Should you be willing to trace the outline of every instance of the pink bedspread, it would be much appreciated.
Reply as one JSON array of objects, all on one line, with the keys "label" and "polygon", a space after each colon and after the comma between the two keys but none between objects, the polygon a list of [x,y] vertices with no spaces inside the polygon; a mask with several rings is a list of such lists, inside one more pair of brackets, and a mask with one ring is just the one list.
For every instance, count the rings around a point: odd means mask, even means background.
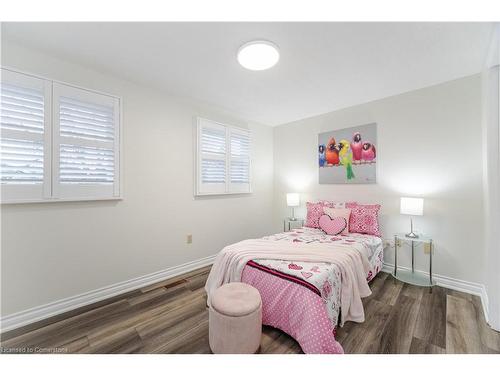
[{"label": "pink bedspread", "polygon": [[[292,336],[299,344],[305,354],[344,354],[343,347],[335,340],[335,333],[336,327],[333,327],[331,319],[329,319],[325,303],[320,296],[311,290],[301,285],[281,278],[247,265],[243,270],[241,281],[251,285],[259,290],[262,300],[262,316],[263,324],[277,328]],[[371,281],[381,269],[383,252],[375,259],[374,272],[370,271],[367,280]]]},{"label": "pink bedspread", "polygon": [[343,354],[343,347],[336,341],[333,333],[334,329],[327,315],[323,300],[316,294],[307,288],[245,265],[242,275],[242,282],[250,284],[259,290],[262,300],[262,317],[264,325],[269,325],[282,330],[297,340],[304,353],[333,354]]}]

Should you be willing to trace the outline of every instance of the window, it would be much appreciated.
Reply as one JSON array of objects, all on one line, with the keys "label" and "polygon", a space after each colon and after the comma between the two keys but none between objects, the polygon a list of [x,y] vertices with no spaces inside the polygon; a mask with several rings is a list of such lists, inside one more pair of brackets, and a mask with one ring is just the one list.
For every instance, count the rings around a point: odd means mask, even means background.
[{"label": "window", "polygon": [[2,201],[42,200],[49,197],[51,193],[50,180],[51,165],[50,158],[51,129],[50,118],[50,108],[51,88],[50,83],[44,80],[16,73],[2,69],[2,78],[0,88],[1,95],[0,116],[0,129],[1,133],[0,144]]},{"label": "window", "polygon": [[216,122],[200,118],[198,118],[197,125],[197,140],[196,144],[197,152],[196,184],[195,195],[204,195],[246,193],[251,193],[251,177],[250,173],[251,163],[250,151],[251,147],[251,143],[250,132],[246,130],[221,124]]},{"label": "window", "polygon": [[53,83],[53,111],[54,117],[53,158],[55,162],[53,169],[53,189],[55,196],[62,198],[84,198],[89,196],[97,198],[119,196],[119,186],[116,177],[119,166],[117,157],[119,150],[117,121],[119,117],[119,99],[60,84]]},{"label": "window", "polygon": [[115,97],[7,70],[2,68],[1,93],[1,140],[0,144],[1,166],[2,203],[16,203],[41,201],[110,199],[120,197],[119,171],[120,167],[120,99]]}]

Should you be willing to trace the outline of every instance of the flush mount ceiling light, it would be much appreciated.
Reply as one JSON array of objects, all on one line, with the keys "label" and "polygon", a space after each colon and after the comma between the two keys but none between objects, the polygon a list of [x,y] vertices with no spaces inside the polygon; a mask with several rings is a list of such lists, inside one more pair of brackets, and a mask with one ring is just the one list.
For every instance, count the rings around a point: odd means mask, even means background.
[{"label": "flush mount ceiling light", "polygon": [[279,60],[279,51],[276,45],[268,41],[258,40],[260,41],[252,41],[245,44],[240,47],[237,54],[238,62],[247,69],[257,71],[269,69],[275,65]]}]

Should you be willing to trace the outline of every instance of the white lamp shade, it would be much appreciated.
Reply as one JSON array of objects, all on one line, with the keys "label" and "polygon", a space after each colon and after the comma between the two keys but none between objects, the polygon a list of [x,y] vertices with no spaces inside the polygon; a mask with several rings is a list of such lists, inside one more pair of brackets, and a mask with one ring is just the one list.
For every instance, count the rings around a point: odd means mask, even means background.
[{"label": "white lamp shade", "polygon": [[415,215],[419,216],[423,215],[423,202],[424,202],[423,198],[415,198],[401,197],[400,208],[400,212],[401,214],[410,215]]},{"label": "white lamp shade", "polygon": [[286,197],[287,199],[287,206],[290,207],[298,207],[300,204],[300,198],[298,193],[287,193]]}]

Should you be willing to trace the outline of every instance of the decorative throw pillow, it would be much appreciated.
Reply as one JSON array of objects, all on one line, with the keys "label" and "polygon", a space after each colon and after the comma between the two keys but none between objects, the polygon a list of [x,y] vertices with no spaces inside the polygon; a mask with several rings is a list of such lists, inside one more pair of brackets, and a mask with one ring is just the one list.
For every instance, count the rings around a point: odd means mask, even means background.
[{"label": "decorative throw pillow", "polygon": [[318,203],[306,202],[307,212],[306,221],[305,226],[308,227],[315,228],[319,228],[319,218],[324,214],[323,209],[323,203],[319,202]]},{"label": "decorative throw pillow", "polygon": [[341,233],[341,234],[346,235],[349,233],[349,223],[350,219],[351,209],[347,208],[332,208],[324,206],[323,209],[324,213],[330,217],[333,218],[341,217],[345,219],[347,224],[345,228]]},{"label": "decorative throw pillow", "polygon": [[357,233],[368,234],[377,236],[381,236],[379,229],[378,212],[381,206],[379,204],[363,205],[355,203],[347,203],[346,206],[351,209],[351,213],[349,223],[349,231],[352,233]]},{"label": "decorative throw pillow", "polygon": [[326,234],[331,235],[337,235],[343,232],[346,228],[348,224],[347,220],[343,217],[339,217],[331,218],[328,214],[323,214],[319,219],[319,226]]}]

